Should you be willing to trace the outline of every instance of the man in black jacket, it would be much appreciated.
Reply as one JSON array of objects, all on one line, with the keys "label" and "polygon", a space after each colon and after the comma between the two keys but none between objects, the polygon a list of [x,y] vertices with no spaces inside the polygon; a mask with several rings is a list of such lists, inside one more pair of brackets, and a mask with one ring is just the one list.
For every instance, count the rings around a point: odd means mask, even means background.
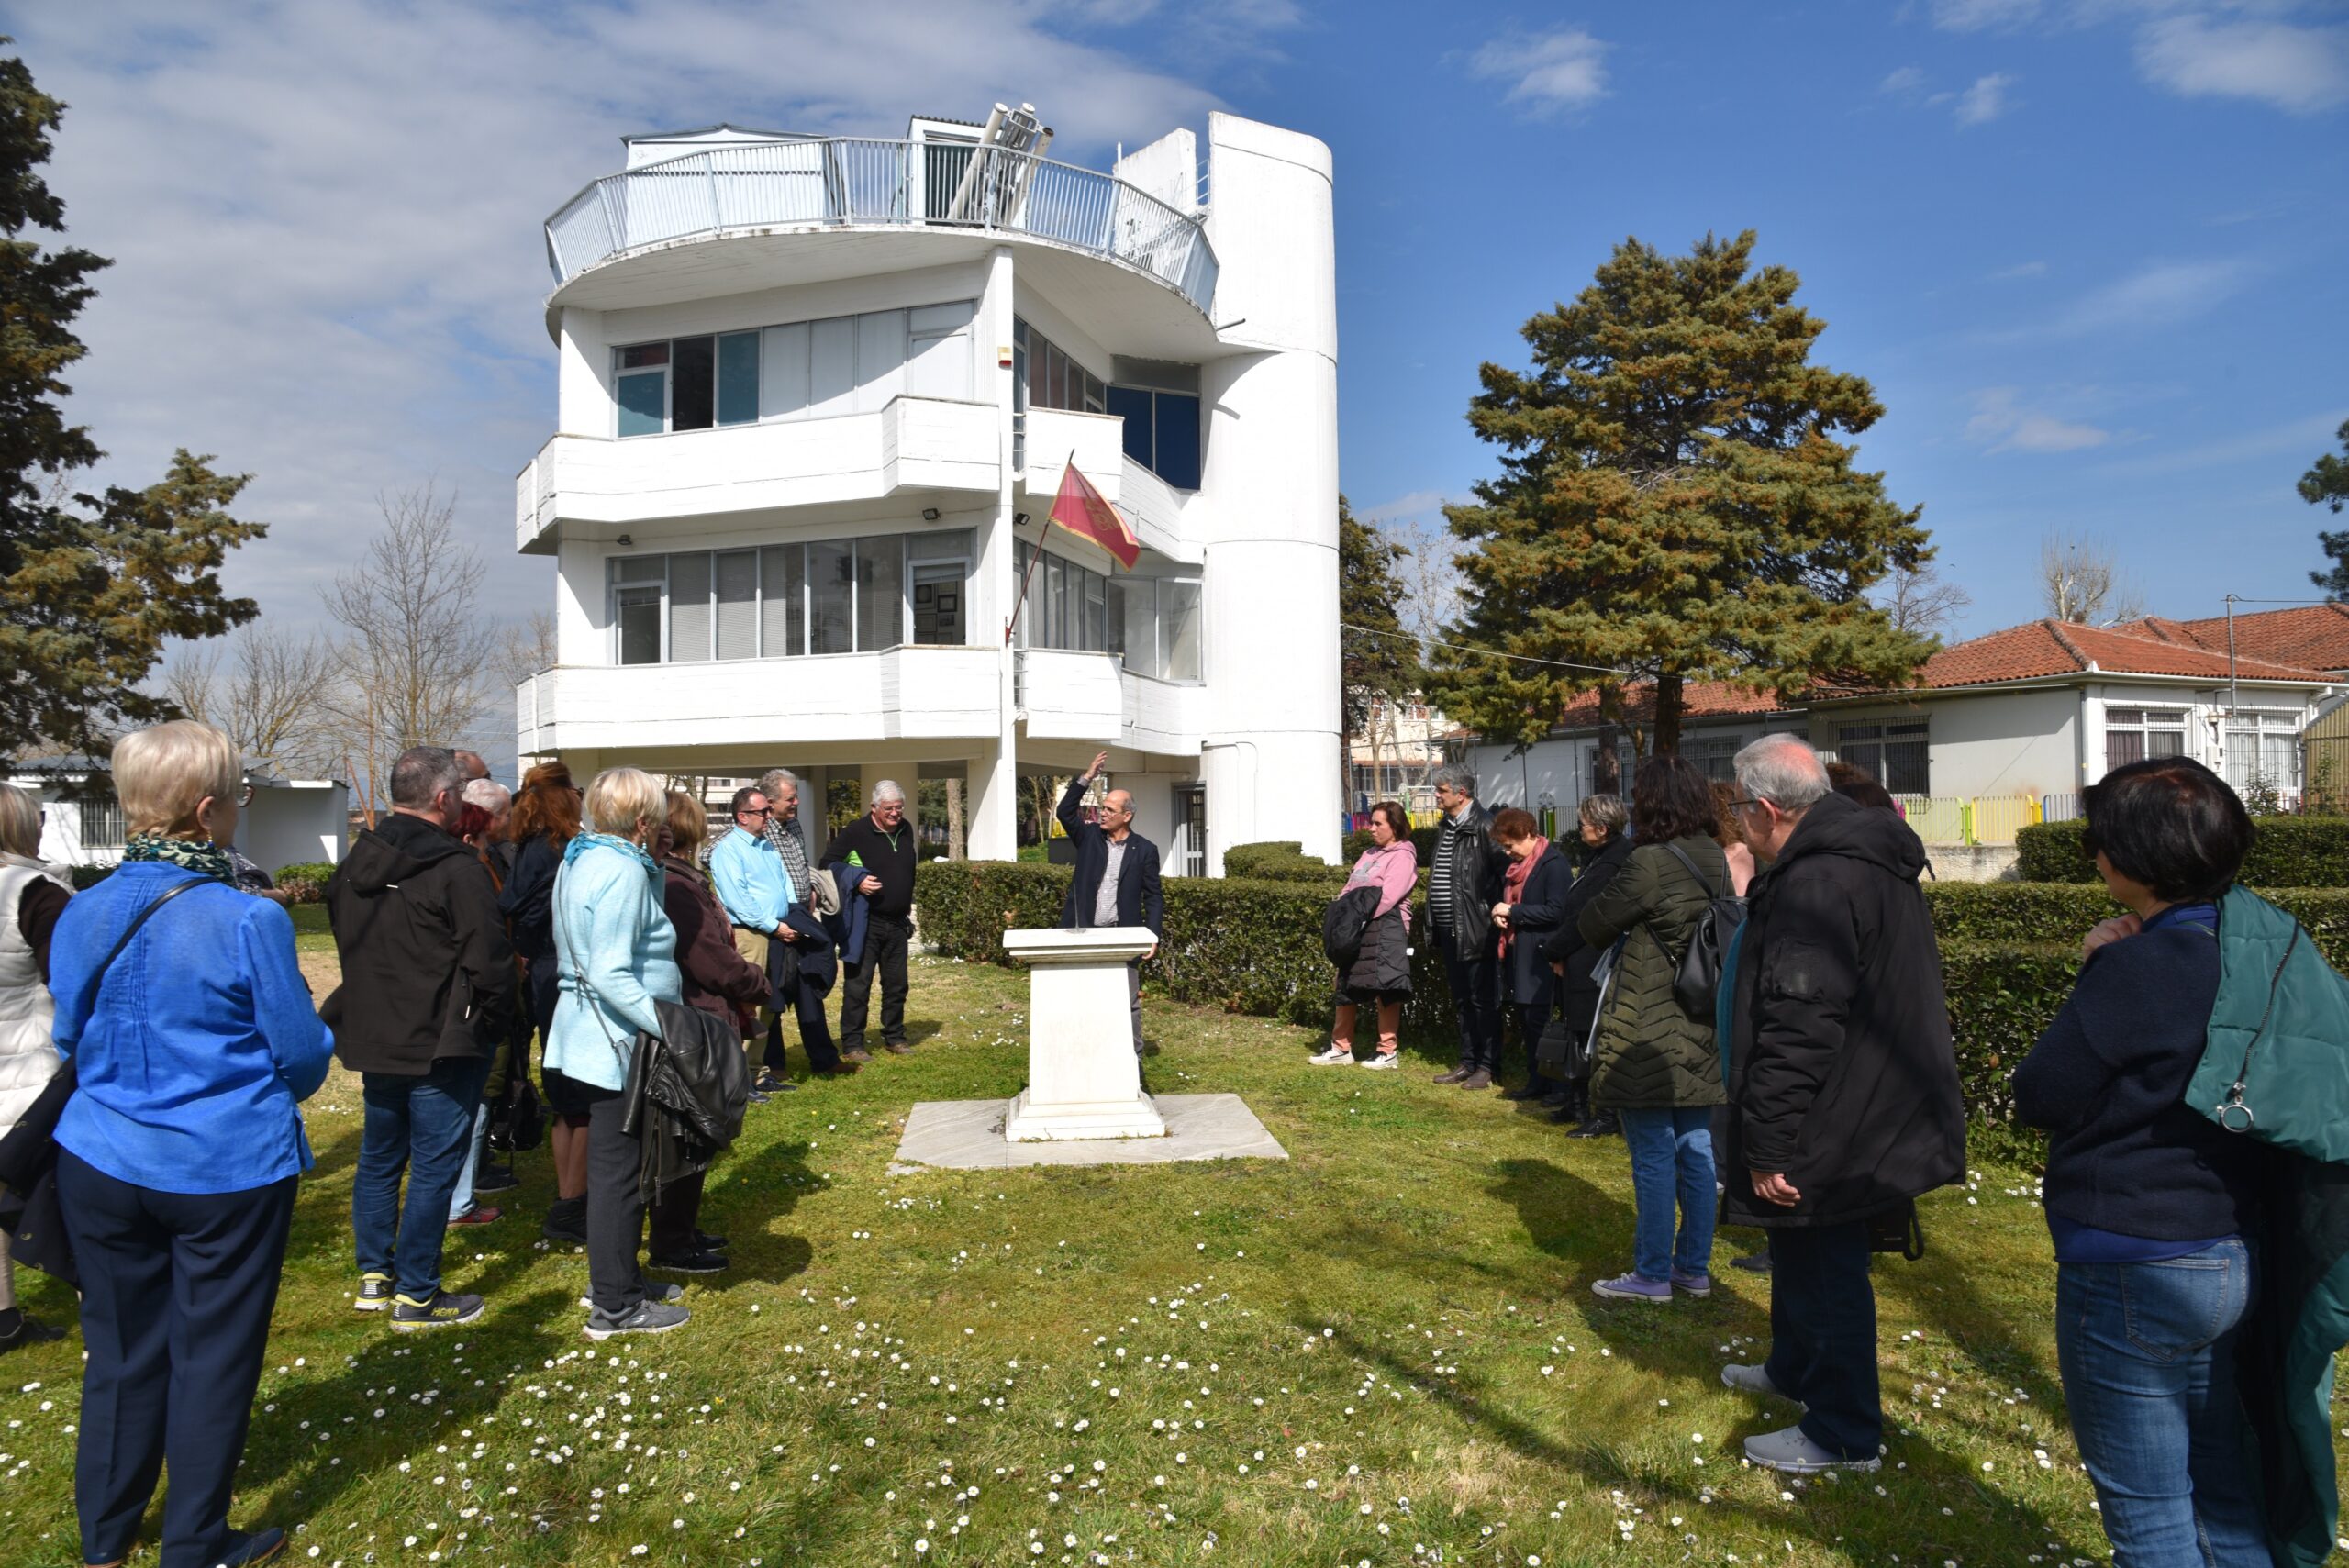
[{"label": "man in black jacket", "polygon": [[[1063,924],[1070,928],[1131,926],[1145,928],[1155,936],[1163,931],[1163,906],[1159,850],[1131,829],[1133,812],[1130,793],[1116,788],[1106,792],[1095,823],[1084,820],[1083,799],[1109,760],[1107,751],[1097,753],[1086,773],[1071,781],[1055,814],[1076,850],[1075,872],[1063,905]],[[1143,1051],[1138,966],[1155,952],[1155,946],[1128,965],[1134,1051],[1139,1060]]]},{"label": "man in black jacket", "polygon": [[1800,1424],[1745,1442],[1753,1462],[1792,1473],[1878,1466],[1882,1429],[1868,1221],[1906,1212],[1917,1195],[1964,1175],[1963,1107],[1934,935],[1918,882],[1926,859],[1917,835],[1898,817],[1832,794],[1820,758],[1797,737],[1779,735],[1755,741],[1735,758],[1742,830],[1766,871],[1754,879],[1732,979],[1725,1218],[1771,1229],[1773,1346],[1765,1363],[1724,1367],[1724,1384],[1806,1406]]},{"label": "man in black jacket", "polygon": [[421,746],[402,753],[391,772],[392,813],[359,837],[328,884],[325,897],[342,970],[342,983],[325,1008],[343,1064],[363,1076],[364,1123],[351,1205],[362,1288],[353,1305],[364,1311],[390,1307],[395,1329],[421,1329],[470,1321],[483,1312],[482,1297],[440,1290],[442,1237],[492,1056],[518,1007],[513,955],[489,872],[453,833],[465,780],[452,752]]},{"label": "man in black jacket", "polygon": [[1435,1080],[1472,1090],[1488,1088],[1494,1081],[1502,1032],[1497,935],[1490,912],[1502,896],[1507,859],[1491,841],[1489,814],[1475,801],[1475,773],[1462,764],[1440,767],[1433,781],[1437,804],[1444,815],[1432,853],[1428,895],[1429,910],[1454,1004],[1461,1042],[1458,1066]]},{"label": "man in black jacket", "polygon": [[916,859],[916,834],[905,821],[905,795],[895,782],[883,779],[872,788],[869,813],[838,830],[823,856],[823,863],[844,862],[863,872],[857,887],[866,899],[863,947],[860,955],[843,951],[841,956],[847,966],[841,1010],[840,1045],[844,1058],[865,1061],[864,1036],[870,995],[876,973],[884,988],[881,1018],[884,1048],[893,1054],[910,1054],[905,1022]]}]

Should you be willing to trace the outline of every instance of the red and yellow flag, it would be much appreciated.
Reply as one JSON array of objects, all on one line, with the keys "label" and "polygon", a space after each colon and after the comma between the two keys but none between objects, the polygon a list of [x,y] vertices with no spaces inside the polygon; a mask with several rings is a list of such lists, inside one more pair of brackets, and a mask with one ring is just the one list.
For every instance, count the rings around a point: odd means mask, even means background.
[{"label": "red and yellow flag", "polygon": [[1114,506],[1070,461],[1065,469],[1063,478],[1050,514],[1050,521],[1106,550],[1130,571],[1138,562],[1139,538]]}]

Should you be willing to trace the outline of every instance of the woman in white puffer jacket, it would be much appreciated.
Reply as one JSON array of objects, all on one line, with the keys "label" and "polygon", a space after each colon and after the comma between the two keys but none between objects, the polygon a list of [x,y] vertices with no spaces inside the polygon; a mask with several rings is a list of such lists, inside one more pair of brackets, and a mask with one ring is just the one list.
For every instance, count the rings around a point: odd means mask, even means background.
[{"label": "woman in white puffer jacket", "polygon": [[[14,786],[0,784],[0,1137],[6,1136],[59,1069],[60,1059],[51,1040],[52,1001],[48,986],[50,937],[72,891],[67,871],[38,860],[41,816],[36,797]],[[0,1230],[0,1352],[31,1340],[58,1339],[63,1331],[28,1318],[17,1306],[6,1232]]]}]

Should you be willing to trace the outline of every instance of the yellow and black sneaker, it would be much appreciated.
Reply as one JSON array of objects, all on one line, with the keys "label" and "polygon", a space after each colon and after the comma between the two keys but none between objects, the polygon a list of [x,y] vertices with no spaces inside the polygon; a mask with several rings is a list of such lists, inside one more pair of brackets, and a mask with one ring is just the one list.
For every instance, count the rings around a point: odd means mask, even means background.
[{"label": "yellow and black sneaker", "polygon": [[392,1306],[394,1296],[394,1282],[390,1275],[370,1273],[362,1275],[360,1289],[352,1303],[354,1309],[363,1311],[381,1311]]},{"label": "yellow and black sneaker", "polygon": [[398,1331],[454,1326],[479,1318],[485,1307],[482,1296],[438,1291],[427,1301],[418,1301],[406,1295],[395,1296],[392,1310],[392,1327]]}]

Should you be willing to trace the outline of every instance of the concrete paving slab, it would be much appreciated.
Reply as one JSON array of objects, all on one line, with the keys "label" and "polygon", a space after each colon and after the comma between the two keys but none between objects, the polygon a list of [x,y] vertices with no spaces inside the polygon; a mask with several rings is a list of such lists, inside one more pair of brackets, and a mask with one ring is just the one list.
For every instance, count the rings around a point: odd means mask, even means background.
[{"label": "concrete paving slab", "polygon": [[1164,1137],[1009,1143],[1004,1127],[1014,1100],[919,1102],[911,1110],[890,1174],[904,1174],[926,1169],[1000,1169],[1042,1165],[1145,1164],[1235,1158],[1288,1159],[1287,1153],[1237,1094],[1162,1095],[1152,1097],[1168,1129]]}]

